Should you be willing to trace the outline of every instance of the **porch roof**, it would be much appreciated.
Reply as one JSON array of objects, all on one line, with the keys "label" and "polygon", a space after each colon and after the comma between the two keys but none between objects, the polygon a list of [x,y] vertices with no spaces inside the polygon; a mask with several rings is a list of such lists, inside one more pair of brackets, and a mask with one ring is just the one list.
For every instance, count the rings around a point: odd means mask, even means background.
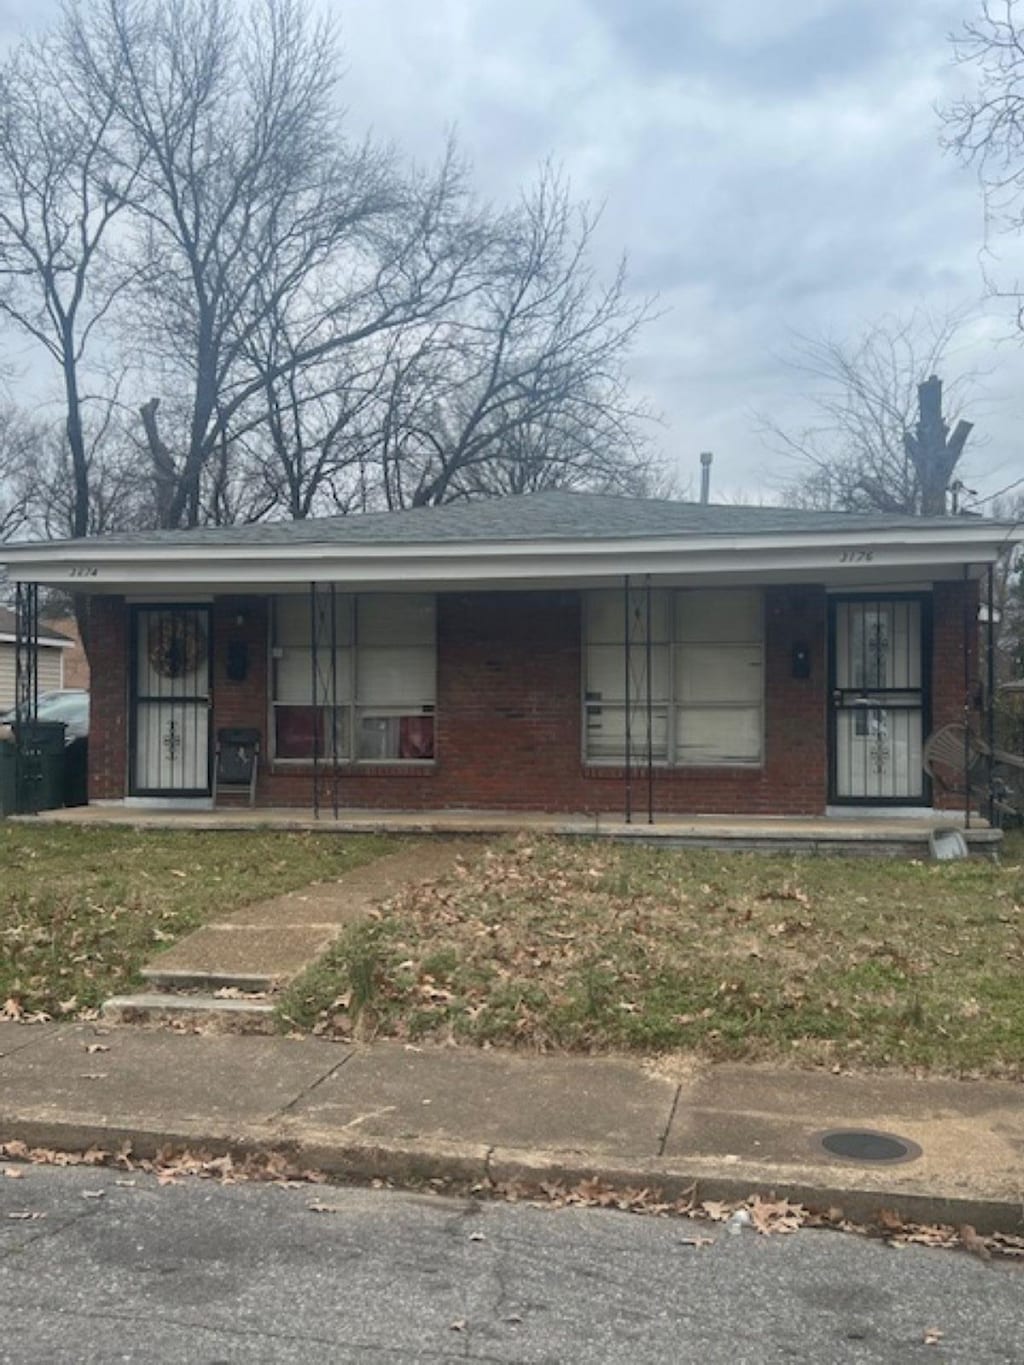
[{"label": "porch roof", "polygon": [[991,563],[1017,537],[1017,525],[970,516],[933,518],[691,503],[554,491],[456,505],[237,526],[146,532],[4,546],[8,570],[14,580],[68,585],[89,592],[179,588],[239,591],[334,581],[366,586],[476,587],[618,582],[624,574],[649,574],[663,581],[756,577],[760,581],[835,580],[838,584],[942,576]]}]

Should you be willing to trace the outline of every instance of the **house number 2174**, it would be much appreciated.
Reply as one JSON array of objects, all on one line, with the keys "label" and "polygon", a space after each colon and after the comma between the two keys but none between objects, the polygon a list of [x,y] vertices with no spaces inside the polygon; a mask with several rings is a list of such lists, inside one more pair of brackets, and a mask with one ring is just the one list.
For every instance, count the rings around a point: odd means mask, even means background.
[{"label": "house number 2174", "polygon": [[96,577],[98,573],[96,566],[72,566],[69,571],[69,576],[73,578]]},{"label": "house number 2174", "polygon": [[875,554],[872,550],[860,549],[851,549],[841,552],[839,560],[840,564],[853,564],[872,562]]}]

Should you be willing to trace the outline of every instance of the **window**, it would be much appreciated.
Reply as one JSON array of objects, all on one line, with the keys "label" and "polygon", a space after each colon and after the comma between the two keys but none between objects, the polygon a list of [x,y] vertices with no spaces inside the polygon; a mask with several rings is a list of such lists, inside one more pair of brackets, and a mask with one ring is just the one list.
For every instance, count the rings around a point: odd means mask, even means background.
[{"label": "window", "polygon": [[[307,596],[278,596],[274,602],[273,671],[274,752],[278,759],[311,760],[315,751],[347,761],[389,762],[428,761],[434,758],[434,714],[436,681],[435,598],[427,594],[336,595],[334,623],[318,621],[317,660],[319,682],[314,686],[310,603]],[[335,668],[331,673],[332,633]]]},{"label": "window", "polygon": [[648,752],[648,668],[650,673],[650,752],[655,763],[677,765],[755,764],[761,761],[763,642],[761,593],[753,590],[655,590],[648,595],[643,591],[632,591],[627,605],[625,593],[612,590],[587,594],[585,602],[585,758],[592,762],[623,763],[626,757],[627,723],[630,761],[644,763]]}]

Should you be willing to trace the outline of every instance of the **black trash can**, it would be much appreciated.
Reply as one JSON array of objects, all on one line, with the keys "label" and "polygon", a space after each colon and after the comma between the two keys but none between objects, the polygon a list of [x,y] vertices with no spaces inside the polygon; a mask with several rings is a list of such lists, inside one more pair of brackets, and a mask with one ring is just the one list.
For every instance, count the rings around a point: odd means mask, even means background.
[{"label": "black trash can", "polygon": [[88,803],[88,739],[80,736],[68,743],[65,748],[64,794],[63,805],[68,806],[80,806]]},{"label": "black trash can", "polygon": [[17,787],[16,783],[17,759],[13,736],[8,739],[0,739],[0,817],[17,814]]},{"label": "black trash can", "polygon": [[23,813],[30,813],[62,807],[64,803],[65,763],[65,723],[35,720],[18,724],[14,727],[20,750],[18,808]]}]

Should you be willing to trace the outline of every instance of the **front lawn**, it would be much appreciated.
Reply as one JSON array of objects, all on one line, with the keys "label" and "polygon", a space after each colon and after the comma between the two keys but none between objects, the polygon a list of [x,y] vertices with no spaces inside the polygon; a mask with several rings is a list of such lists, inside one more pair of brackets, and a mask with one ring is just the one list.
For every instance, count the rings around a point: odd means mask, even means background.
[{"label": "front lawn", "polygon": [[329,1033],[595,1051],[658,1052],[685,1048],[715,1059],[788,1059],[807,1065],[897,1066],[966,1074],[1024,1077],[1024,869],[1015,861],[999,867],[981,862],[935,865],[899,861],[725,854],[584,842],[536,840],[505,844],[432,886],[409,890],[343,937],[330,954],[293,986],[281,1005],[285,1024]]},{"label": "front lawn", "polygon": [[242,832],[133,831],[106,827],[69,828],[0,822],[0,1010],[10,1000],[9,1014],[41,1012],[70,1016],[135,983],[138,968],[162,947],[201,924],[240,905],[297,888],[313,881],[333,878],[397,845],[379,837],[295,834],[266,831]]}]

